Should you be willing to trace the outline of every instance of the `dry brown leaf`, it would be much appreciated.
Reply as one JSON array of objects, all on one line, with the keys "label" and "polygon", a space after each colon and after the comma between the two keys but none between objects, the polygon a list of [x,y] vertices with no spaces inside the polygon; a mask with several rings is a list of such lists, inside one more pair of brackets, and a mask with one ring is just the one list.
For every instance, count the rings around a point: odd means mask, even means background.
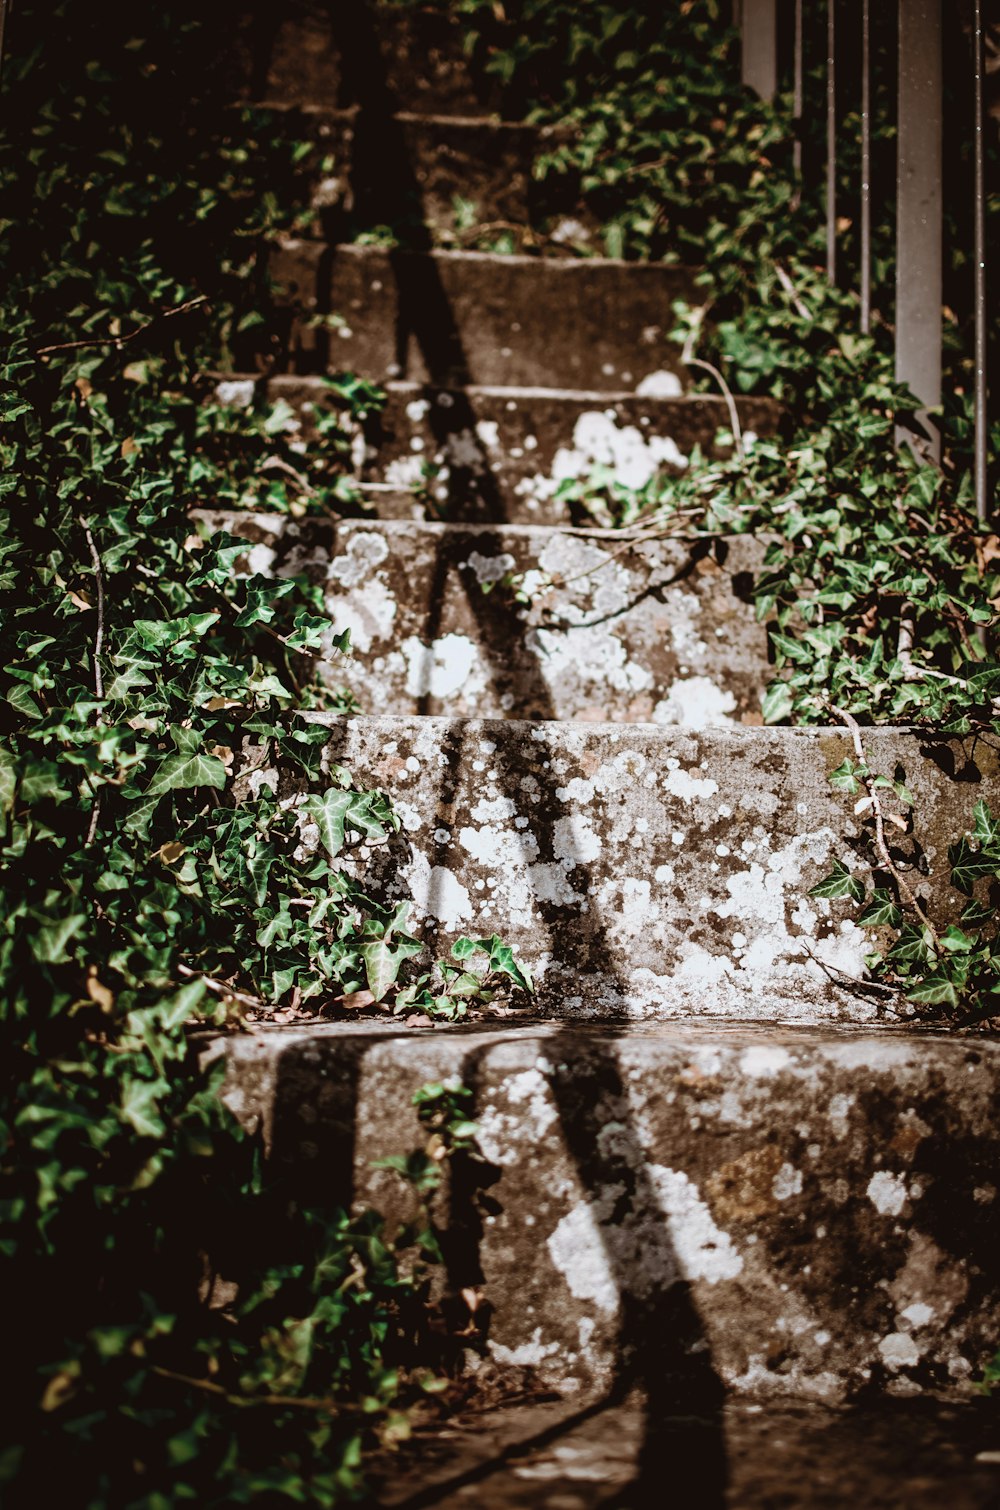
[{"label": "dry brown leaf", "polygon": [[210,753],[220,759],[228,771],[231,768],[234,760],[234,751],[228,746],[218,744],[211,747]]},{"label": "dry brown leaf", "polygon": [[336,1003],[347,1010],[359,1009],[374,1004],[375,998],[372,992],[365,989],[335,998]]},{"label": "dry brown leaf", "polygon": [[157,857],[166,865],[170,866],[176,864],[181,858],[185,852],[185,846],[177,841],[168,841],[161,846],[157,853]]},{"label": "dry brown leaf", "polygon": [[69,600],[81,611],[90,611],[93,606],[84,595],[71,590],[68,594]]},{"label": "dry brown leaf", "polygon": [[93,387],[88,378],[80,376],[75,380],[74,386],[81,399],[85,400],[91,396],[93,392]]},{"label": "dry brown leaf", "polygon": [[126,437],[122,442],[120,449],[121,457],[125,459],[138,452],[139,448],[133,437]]},{"label": "dry brown leaf", "polygon": [[88,969],[86,984],[87,995],[106,1013],[110,1013],[113,1009],[114,1003],[114,996],[110,989],[99,980],[96,966],[92,965]]}]

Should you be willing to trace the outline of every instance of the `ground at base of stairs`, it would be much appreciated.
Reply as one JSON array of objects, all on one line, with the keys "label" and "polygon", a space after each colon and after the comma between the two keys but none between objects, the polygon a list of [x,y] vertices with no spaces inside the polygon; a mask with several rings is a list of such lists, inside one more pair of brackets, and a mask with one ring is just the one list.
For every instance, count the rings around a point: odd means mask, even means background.
[{"label": "ground at base of stairs", "polygon": [[1000,1418],[993,1402],[948,1407],[933,1401],[884,1401],[842,1410],[795,1402],[773,1403],[765,1407],[730,1401],[715,1415],[678,1415],[652,1420],[644,1398],[635,1394],[617,1403],[602,1402],[581,1410],[564,1402],[513,1406],[461,1417],[423,1443],[417,1440],[411,1468],[387,1477],[377,1503],[395,1510],[466,1510],[736,1510],[841,1510],[848,1505],[878,1510],[982,1510],[1000,1505]]}]

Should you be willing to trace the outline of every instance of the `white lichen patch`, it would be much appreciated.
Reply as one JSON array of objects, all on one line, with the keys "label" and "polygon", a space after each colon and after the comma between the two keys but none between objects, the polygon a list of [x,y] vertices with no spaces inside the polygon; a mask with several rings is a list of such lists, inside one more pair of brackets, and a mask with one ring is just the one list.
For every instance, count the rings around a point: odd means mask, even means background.
[{"label": "white lichen patch", "polygon": [[636,1188],[643,1193],[625,1217],[620,1214],[622,1186],[607,1186],[594,1199],[580,1201],[557,1225],[547,1241],[550,1257],[575,1298],[590,1301],[609,1317],[619,1308],[619,1285],[641,1300],[682,1280],[715,1284],[738,1277],[744,1263],[728,1234],[717,1226],[696,1185],[683,1172],[661,1165],[647,1164]]},{"label": "white lichen patch", "polygon": [[363,588],[344,593],[328,592],[325,597],[325,606],[330,617],[332,633],[338,635],[350,629],[352,649],[363,655],[370,653],[377,642],[387,640],[391,637],[397,613],[397,602],[391,590],[380,577],[375,577]]},{"label": "white lichen patch", "polygon": [[682,471],[689,463],[670,436],[645,435],[637,426],[619,425],[613,411],[595,411],[580,413],[574,428],[572,447],[559,447],[553,461],[551,477],[555,484],[584,477],[598,467],[610,468],[616,481],[630,488],[640,488],[650,481],[665,464]]},{"label": "white lichen patch", "polygon": [[733,725],[734,720],[730,715],[736,710],[737,704],[734,694],[717,686],[708,676],[693,676],[676,680],[671,686],[667,697],[658,702],[653,712],[652,722],[662,725],[678,725],[696,730]]},{"label": "white lichen patch", "polygon": [[515,1165],[523,1155],[525,1143],[535,1146],[558,1130],[559,1117],[557,1108],[545,1074],[536,1067],[509,1076],[504,1080],[502,1088],[477,1114],[478,1133],[477,1142],[485,1157],[491,1162],[504,1167]]},{"label": "white lichen patch", "polygon": [[716,794],[720,788],[714,778],[694,775],[691,771],[683,770],[678,767],[667,771],[662,783],[666,791],[679,798],[688,805],[697,800],[704,800]]},{"label": "white lichen patch", "polygon": [[253,576],[258,575],[269,578],[273,573],[273,568],[277,553],[273,547],[263,543],[259,543],[254,545],[248,550],[244,559],[245,563],[245,571],[234,574],[241,576]]},{"label": "white lichen patch", "polygon": [[878,1343],[878,1351],[887,1367],[894,1371],[901,1368],[917,1366],[921,1357],[921,1351],[911,1334],[898,1332],[885,1337]]},{"label": "white lichen patch", "polygon": [[585,900],[574,888],[567,877],[567,872],[563,865],[555,862],[547,862],[533,865],[529,868],[528,877],[532,892],[536,900],[542,903],[561,906],[578,906]]},{"label": "white lichen patch", "polygon": [[422,459],[417,455],[393,458],[385,468],[384,479],[387,484],[403,492],[417,487],[424,481],[424,469]]},{"label": "white lichen patch", "polygon": [[376,531],[358,531],[350,535],[346,542],[346,548],[331,561],[327,569],[327,577],[330,582],[336,582],[345,588],[352,588],[369,581],[372,575],[389,556],[389,544],[383,535]]},{"label": "white lichen patch", "polygon": [[766,1078],[778,1073],[791,1065],[792,1057],[788,1050],[778,1046],[756,1045],[745,1050],[739,1059],[739,1067],[742,1073],[751,1078]]},{"label": "white lichen patch", "polygon": [[786,1161],[780,1168],[774,1178],[772,1185],[772,1190],[775,1200],[783,1202],[801,1193],[803,1186],[803,1173]]},{"label": "white lichen patch", "polygon": [[219,404],[237,408],[245,409],[251,406],[254,400],[256,383],[253,379],[236,379],[234,380],[222,380],[216,386],[216,398]]},{"label": "white lichen patch", "polygon": [[540,1328],[535,1328],[530,1340],[514,1347],[509,1347],[493,1340],[488,1341],[489,1351],[495,1362],[501,1366],[539,1368],[548,1359],[560,1353],[561,1345],[558,1341],[546,1344],[542,1342]]},{"label": "white lichen patch", "polygon": [[426,856],[415,850],[405,872],[405,880],[415,908],[424,915],[435,919],[449,930],[458,930],[462,924],[472,920],[475,914],[469,892],[450,869],[442,866],[432,866]]},{"label": "white lichen patch", "polygon": [[552,847],[555,858],[563,863],[566,868],[571,869],[578,865],[586,865],[596,860],[602,852],[602,839],[594,830],[592,817],[582,814],[572,813],[556,819],[552,826]]},{"label": "white lichen patch", "polygon": [[647,375],[641,380],[636,389],[636,394],[641,397],[660,398],[669,398],[680,397],[683,391],[680,379],[677,374],[663,370],[658,370]]},{"label": "white lichen patch", "polygon": [[448,634],[427,644],[414,635],[408,638],[398,647],[406,666],[406,692],[414,699],[430,696],[445,700],[461,692],[466,698],[475,696],[485,688],[487,679],[475,641],[458,634]]},{"label": "white lichen patch", "polygon": [[515,569],[516,563],[514,556],[506,552],[493,556],[486,556],[472,550],[467,561],[462,565],[472,570],[479,585],[490,584],[500,581]]},{"label": "white lichen patch", "polygon": [[878,1171],[872,1176],[867,1188],[867,1196],[881,1216],[898,1216],[902,1211],[907,1199],[907,1188],[903,1176],[885,1171]]}]

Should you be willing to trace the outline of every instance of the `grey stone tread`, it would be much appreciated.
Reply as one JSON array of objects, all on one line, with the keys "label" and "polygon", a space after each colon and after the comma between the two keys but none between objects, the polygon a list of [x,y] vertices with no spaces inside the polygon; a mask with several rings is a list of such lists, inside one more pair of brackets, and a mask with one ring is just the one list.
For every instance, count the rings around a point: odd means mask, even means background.
[{"label": "grey stone tread", "polygon": [[[680,372],[680,348],[669,338],[674,300],[698,298],[694,271],[678,266],[597,259],[552,259],[463,251],[406,252],[363,246],[327,247],[309,240],[284,240],[270,258],[270,275],[306,321],[291,324],[287,354],[295,371],[352,371],[373,380],[406,379],[446,386],[486,385],[572,387],[613,392],[648,381],[655,373]],[[309,325],[314,314],[334,310],[345,323],[329,332]]]},{"label": "grey stone tread", "polygon": [[905,1400],[924,1389],[963,1398],[997,1347],[1000,1131],[995,1113],[1000,1083],[1000,1041],[901,1029],[859,1031],[686,1022],[635,1028],[553,1021],[520,1026],[515,1022],[466,1028],[395,1029],[383,1024],[253,1030],[226,1040],[226,1102],[245,1124],[261,1128],[275,1174],[302,1200],[354,1200],[406,1220],[411,1196],[383,1160],[424,1144],[411,1097],[420,1086],[453,1077],[470,1088],[483,1164],[464,1169],[436,1214],[454,1236],[446,1282],[456,1295],[471,1286],[481,1295],[479,1349],[486,1363],[563,1394],[609,1393],[630,1382],[656,1390],[657,1398],[717,1410],[724,1394],[767,1402],[789,1396],[834,1404],[879,1391]]},{"label": "grey stone tread", "polygon": [[[457,391],[399,382],[386,384],[386,407],[364,426],[365,448],[358,467],[361,480],[399,488],[406,516],[551,524],[587,523],[586,510],[556,497],[560,483],[589,477],[596,467],[609,468],[618,481],[637,489],[657,476],[683,473],[697,447],[705,456],[727,455],[729,446],[718,442],[719,431],[729,432],[729,414],[723,397],[709,394],[681,395],[679,377],[664,374],[667,395],[476,385]],[[284,400],[292,409],[303,440],[310,442],[316,416],[331,407],[331,396],[321,377],[285,374],[260,383],[269,400]],[[782,407],[771,399],[738,399],[741,426],[748,437],[773,435],[781,422]],[[250,378],[228,380],[225,390],[241,402],[251,401]],[[386,512],[382,488],[368,495],[378,513]]]},{"label": "grey stone tread", "polygon": [[466,1510],[665,1510],[907,1510],[990,1510],[1000,1504],[1000,1424],[994,1404],[955,1406],[933,1401],[884,1401],[836,1410],[800,1402],[772,1402],[765,1409],[730,1400],[715,1414],[652,1412],[641,1393],[617,1404],[599,1404],[582,1413],[566,1403],[515,1406],[470,1414],[414,1445],[406,1455],[415,1460],[400,1482],[398,1468],[375,1496],[377,1504],[397,1510]]},{"label": "grey stone tread", "polygon": [[[907,1009],[890,991],[863,985],[863,960],[876,936],[854,923],[855,904],[808,897],[835,858],[857,865],[866,845],[850,802],[829,787],[828,774],[854,749],[846,729],[732,727],[695,730],[651,725],[306,715],[328,724],[330,760],[346,766],[359,784],[391,790],[404,827],[388,846],[369,853],[361,846],[350,863],[368,884],[414,900],[414,914],[429,936],[500,932],[537,974],[543,1010],[569,1015],[670,1016],[699,1015],[816,1021],[836,1017],[863,1021]],[[955,917],[962,899],[948,887],[948,845],[971,824],[973,802],[982,795],[994,801],[1000,777],[997,749],[983,740],[974,744],[883,726],[864,732],[869,762],[878,773],[902,772],[915,800],[916,832],[892,841],[913,885],[942,920]],[[428,660],[423,667],[427,691],[443,695],[456,668]]]},{"label": "grey stone tread", "polygon": [[[760,701],[770,677],[765,629],[756,619],[748,585],[763,561],[764,546],[751,538],[654,540],[634,544],[580,532],[528,526],[487,526],[394,521],[340,523],[201,511],[199,518],[255,542],[235,569],[279,576],[304,574],[322,587],[335,631],[351,630],[353,650],[349,657],[334,656],[323,670],[328,682],[351,689],[362,708],[389,713],[652,722],[699,727],[759,720]],[[529,601],[520,603],[503,580],[512,574],[522,582]]]}]

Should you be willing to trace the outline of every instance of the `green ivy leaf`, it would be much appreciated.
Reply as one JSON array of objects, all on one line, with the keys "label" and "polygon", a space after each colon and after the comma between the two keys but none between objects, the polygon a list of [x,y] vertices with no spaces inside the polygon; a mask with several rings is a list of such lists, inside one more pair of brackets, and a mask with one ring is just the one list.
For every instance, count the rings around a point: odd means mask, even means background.
[{"label": "green ivy leaf", "polygon": [[225,787],[227,779],[226,768],[217,756],[200,753],[193,755],[177,755],[165,757],[157,767],[144,793],[146,797],[158,796],[173,790],[206,786],[220,789]]},{"label": "green ivy leaf", "polygon": [[834,899],[839,898],[850,898],[858,902],[864,902],[866,894],[864,885],[856,876],[852,874],[842,862],[834,860],[832,871],[811,889],[808,894],[813,897]]},{"label": "green ivy leaf", "polygon": [[397,936],[393,940],[382,939],[362,945],[358,951],[364,963],[365,973],[369,988],[376,1002],[381,1002],[396,981],[403,962],[421,952],[423,946],[415,940]]}]

